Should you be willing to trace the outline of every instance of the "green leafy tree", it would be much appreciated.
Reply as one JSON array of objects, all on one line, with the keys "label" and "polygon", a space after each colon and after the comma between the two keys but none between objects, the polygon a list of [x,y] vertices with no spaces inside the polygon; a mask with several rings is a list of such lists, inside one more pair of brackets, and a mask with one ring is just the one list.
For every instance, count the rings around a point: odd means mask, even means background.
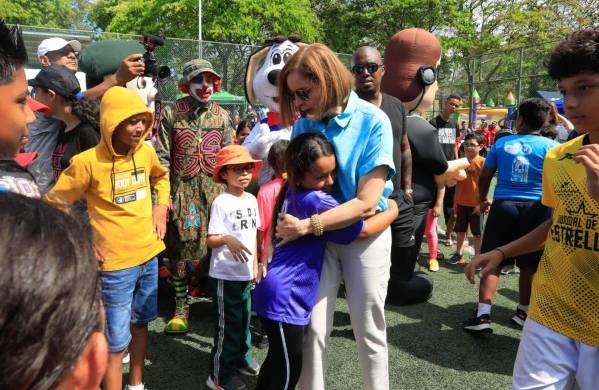
[{"label": "green leafy tree", "polygon": [[90,0],[37,0],[33,2],[29,0],[0,0],[0,18],[5,20],[9,23],[34,26],[40,26],[56,28],[81,28],[85,27],[84,16],[89,5]]}]

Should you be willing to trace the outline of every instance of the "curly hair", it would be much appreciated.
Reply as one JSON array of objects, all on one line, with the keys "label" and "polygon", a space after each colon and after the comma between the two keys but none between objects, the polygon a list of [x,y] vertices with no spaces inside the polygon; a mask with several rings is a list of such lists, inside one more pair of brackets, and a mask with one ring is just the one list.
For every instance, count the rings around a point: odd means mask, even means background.
[{"label": "curly hair", "polygon": [[94,99],[85,98],[73,102],[73,112],[82,122],[89,123],[95,129],[99,132],[100,128],[99,121],[99,102]]},{"label": "curly hair", "polygon": [[576,31],[563,41],[557,45],[546,60],[545,65],[551,78],[558,80],[575,75],[583,73],[599,73],[599,27],[594,27]]}]

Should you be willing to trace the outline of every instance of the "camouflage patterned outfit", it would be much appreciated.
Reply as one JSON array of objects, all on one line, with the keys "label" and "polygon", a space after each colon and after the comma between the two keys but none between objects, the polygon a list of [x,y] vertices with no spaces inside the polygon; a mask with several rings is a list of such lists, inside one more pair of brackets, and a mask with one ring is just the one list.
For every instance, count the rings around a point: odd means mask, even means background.
[{"label": "camouflage patterned outfit", "polygon": [[235,132],[229,116],[226,111],[215,103],[202,104],[189,95],[178,100],[163,111],[160,129],[155,145],[157,153],[163,166],[170,168],[172,206],[166,242],[167,246],[167,254],[171,263],[171,271],[174,276],[181,278],[189,278],[196,273],[199,265],[207,259],[208,250],[206,242],[210,209],[212,202],[223,190],[224,186],[213,183],[212,174],[216,161],[216,156],[222,147],[232,144]]}]

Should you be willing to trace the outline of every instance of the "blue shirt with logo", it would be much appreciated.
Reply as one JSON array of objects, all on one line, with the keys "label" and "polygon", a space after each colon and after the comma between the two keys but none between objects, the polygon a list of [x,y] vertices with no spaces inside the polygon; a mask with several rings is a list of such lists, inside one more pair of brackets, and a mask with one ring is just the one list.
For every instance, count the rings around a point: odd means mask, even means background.
[{"label": "blue shirt with logo", "polygon": [[343,203],[356,197],[360,178],[371,172],[375,167],[385,166],[389,169],[383,194],[378,204],[378,209],[383,211],[388,208],[387,199],[393,189],[393,185],[390,179],[395,175],[395,169],[393,159],[393,137],[391,124],[389,119],[384,112],[374,105],[359,98],[355,93],[351,92],[345,110],[340,114],[332,118],[326,124],[323,120],[313,121],[307,118],[300,118],[295,124],[292,132],[291,139],[303,133],[310,132],[321,132],[334,147],[336,153],[337,169],[337,178],[333,195],[339,203]]},{"label": "blue shirt with logo", "polygon": [[497,169],[497,183],[494,194],[493,199],[498,200],[536,201],[541,199],[542,193],[542,181],[543,163],[546,153],[551,149],[559,144],[551,139],[534,134],[517,134],[500,138],[491,148],[486,158],[484,168]]}]

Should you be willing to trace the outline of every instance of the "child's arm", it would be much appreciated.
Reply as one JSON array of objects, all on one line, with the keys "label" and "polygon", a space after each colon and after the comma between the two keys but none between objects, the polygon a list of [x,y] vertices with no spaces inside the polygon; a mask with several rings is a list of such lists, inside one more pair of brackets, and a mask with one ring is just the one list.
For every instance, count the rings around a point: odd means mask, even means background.
[{"label": "child's arm", "polygon": [[251,255],[251,251],[240,241],[236,238],[232,236],[228,235],[208,235],[207,239],[207,243],[208,247],[213,248],[217,248],[226,245],[229,250],[232,254],[235,260],[241,262],[248,262]]},{"label": "child's arm", "polygon": [[91,173],[88,164],[80,158],[75,156],[68,167],[63,171],[54,187],[45,195],[43,199],[56,207],[68,209],[68,206],[81,199],[89,187],[91,182]]},{"label": "child's arm", "polygon": [[435,179],[437,187],[437,194],[435,202],[433,206],[433,216],[438,218],[441,214],[445,192],[445,186],[443,180],[439,177],[441,176],[435,176]]},{"label": "child's arm", "polygon": [[466,278],[473,284],[475,283],[475,275],[477,267],[483,267],[480,273],[481,278],[497,269],[505,258],[513,257],[537,251],[543,248],[553,220],[549,219],[524,236],[507,244],[474,257],[465,269]]},{"label": "child's arm", "polygon": [[399,214],[399,210],[396,202],[392,199],[388,199],[388,208],[386,211],[378,213],[371,217],[365,220],[363,228],[359,236],[360,240],[378,234],[382,232],[396,219]]},{"label": "child's arm", "polygon": [[589,144],[581,147],[574,155],[574,160],[584,166],[587,176],[587,188],[591,197],[598,201],[599,201],[599,144]]},{"label": "child's arm", "polygon": [[157,202],[153,207],[152,214],[154,231],[160,239],[163,239],[166,233],[166,225],[168,217],[168,213],[170,196],[170,183],[168,174],[168,170],[161,165],[155,152],[153,153],[152,164],[150,171],[150,178],[157,195]]},{"label": "child's arm", "polygon": [[496,169],[492,168],[484,168],[479,178],[478,184],[480,204],[480,211],[485,213],[488,212],[490,206],[490,202],[488,198],[488,193],[492,179],[495,173]]}]

